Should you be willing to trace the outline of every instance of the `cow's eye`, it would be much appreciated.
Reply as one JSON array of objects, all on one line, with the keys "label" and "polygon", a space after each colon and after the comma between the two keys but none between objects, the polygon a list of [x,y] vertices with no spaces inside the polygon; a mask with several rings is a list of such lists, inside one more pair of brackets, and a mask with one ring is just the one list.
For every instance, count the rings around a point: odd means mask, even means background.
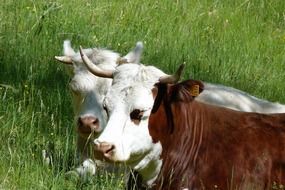
[{"label": "cow's eye", "polygon": [[130,114],[131,121],[132,120],[135,122],[140,122],[143,116],[144,111],[137,109],[133,110]]},{"label": "cow's eye", "polygon": [[104,101],[103,105],[103,109],[106,111],[107,115],[108,117],[109,115],[109,111]]}]

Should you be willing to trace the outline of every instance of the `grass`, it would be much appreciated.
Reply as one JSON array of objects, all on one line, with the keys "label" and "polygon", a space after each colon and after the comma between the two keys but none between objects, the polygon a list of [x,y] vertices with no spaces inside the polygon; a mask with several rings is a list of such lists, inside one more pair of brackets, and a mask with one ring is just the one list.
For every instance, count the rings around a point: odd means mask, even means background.
[{"label": "grass", "polygon": [[[140,40],[144,42],[145,48],[142,63],[154,65],[170,73],[174,71],[180,63],[186,62],[187,66],[184,78],[190,77],[210,82],[232,86],[248,92],[253,95],[273,101],[285,102],[284,90],[285,86],[285,2],[281,0],[237,0],[213,1],[205,0],[173,1],[167,0],[157,1],[147,0],[142,2],[138,0],[126,1],[57,0],[53,1],[36,0],[2,0],[0,7],[0,118],[2,147],[0,145],[0,189],[122,189],[122,179],[102,173],[92,180],[85,183],[81,183],[75,180],[67,180],[64,174],[76,165],[75,146],[75,132],[73,124],[73,114],[70,95],[67,86],[69,78],[63,67],[52,58],[56,55],[61,55],[63,40],[70,39],[76,48],[80,45],[84,47],[106,47],[125,54]],[[48,167],[43,164],[41,154],[42,149],[50,150],[53,154],[53,165]]]}]

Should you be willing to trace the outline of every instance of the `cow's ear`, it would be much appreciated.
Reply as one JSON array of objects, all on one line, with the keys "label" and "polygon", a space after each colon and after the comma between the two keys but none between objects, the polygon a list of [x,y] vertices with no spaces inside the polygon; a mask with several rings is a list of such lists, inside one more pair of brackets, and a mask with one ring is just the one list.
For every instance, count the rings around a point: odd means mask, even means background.
[{"label": "cow's ear", "polygon": [[197,80],[193,80],[192,79],[185,81],[185,85],[184,83],[185,88],[189,91],[190,95],[194,98],[198,96],[199,96],[200,93],[204,90],[204,86],[202,82]]},{"label": "cow's ear", "polygon": [[199,94],[203,91],[204,87],[203,83],[201,81],[191,80],[188,80],[181,82],[170,87],[169,94],[171,100],[174,101],[190,101],[194,100],[195,97],[199,96]]},{"label": "cow's ear", "polygon": [[74,50],[71,46],[71,41],[69,40],[65,40],[63,44],[63,52],[65,56],[71,56],[75,55],[75,51]]},{"label": "cow's ear", "polygon": [[141,42],[137,42],[136,45],[136,47],[126,55],[122,58],[124,59],[128,62],[126,63],[132,63],[139,64],[140,62],[141,57],[143,50],[143,43]]}]

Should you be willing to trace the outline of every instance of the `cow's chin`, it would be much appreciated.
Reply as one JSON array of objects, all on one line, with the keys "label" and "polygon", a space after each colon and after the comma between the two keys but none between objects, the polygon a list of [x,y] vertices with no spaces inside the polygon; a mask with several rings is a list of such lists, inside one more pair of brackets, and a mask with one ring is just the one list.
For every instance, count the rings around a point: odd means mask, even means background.
[{"label": "cow's chin", "polygon": [[131,167],[135,166],[143,159],[144,155],[132,155],[130,156],[129,154],[119,155],[115,153],[109,154],[104,154],[95,150],[94,153],[94,158],[96,159],[110,163],[123,164],[127,165]]},{"label": "cow's chin", "polygon": [[99,151],[96,151],[95,149],[94,153],[94,157],[95,159],[110,163],[123,163],[127,160],[119,157],[114,153],[105,154]]},{"label": "cow's chin", "polygon": [[132,155],[128,160],[127,162],[126,160],[126,165],[131,166],[129,167],[134,168],[139,165],[139,164],[143,159],[144,161],[145,155]]},{"label": "cow's chin", "polygon": [[142,162],[148,154],[147,152],[143,153],[142,152],[138,153],[134,153],[126,154],[126,151],[125,154],[121,155],[117,155],[115,154],[111,156],[113,157],[106,156],[108,157],[104,157],[104,159],[110,161],[114,163],[123,164],[128,166],[132,168],[134,168]]}]

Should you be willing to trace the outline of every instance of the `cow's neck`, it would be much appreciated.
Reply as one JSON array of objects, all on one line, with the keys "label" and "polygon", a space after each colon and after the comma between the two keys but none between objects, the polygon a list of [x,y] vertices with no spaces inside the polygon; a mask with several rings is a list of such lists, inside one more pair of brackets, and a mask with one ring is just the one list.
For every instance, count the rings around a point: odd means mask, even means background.
[{"label": "cow's neck", "polygon": [[[167,114],[166,111],[171,107],[165,107],[165,104],[161,104],[157,111],[151,116],[149,124],[150,133],[155,142],[161,142],[163,150],[161,156],[163,163],[159,176],[155,182],[158,187],[172,187],[172,185],[185,186],[191,186],[192,181],[196,172],[192,170],[197,162],[197,156],[202,143],[204,131],[202,120],[203,121],[205,116],[203,113],[204,110],[200,109],[199,103],[190,102],[186,103],[172,105],[171,114]],[[166,117],[172,117],[174,120],[167,120]],[[165,118],[158,121],[157,123],[158,118]],[[187,171],[189,173],[183,173],[183,171]],[[173,180],[173,175],[177,177]],[[182,179],[186,179],[184,183]]]},{"label": "cow's neck", "polygon": [[151,187],[156,179],[157,179],[158,175],[160,172],[162,164],[162,160],[160,158],[161,152],[162,150],[161,145],[158,141],[157,143],[154,143],[153,149],[147,154],[145,156],[134,168],[141,176],[142,178],[142,180],[145,186],[150,187]]}]

